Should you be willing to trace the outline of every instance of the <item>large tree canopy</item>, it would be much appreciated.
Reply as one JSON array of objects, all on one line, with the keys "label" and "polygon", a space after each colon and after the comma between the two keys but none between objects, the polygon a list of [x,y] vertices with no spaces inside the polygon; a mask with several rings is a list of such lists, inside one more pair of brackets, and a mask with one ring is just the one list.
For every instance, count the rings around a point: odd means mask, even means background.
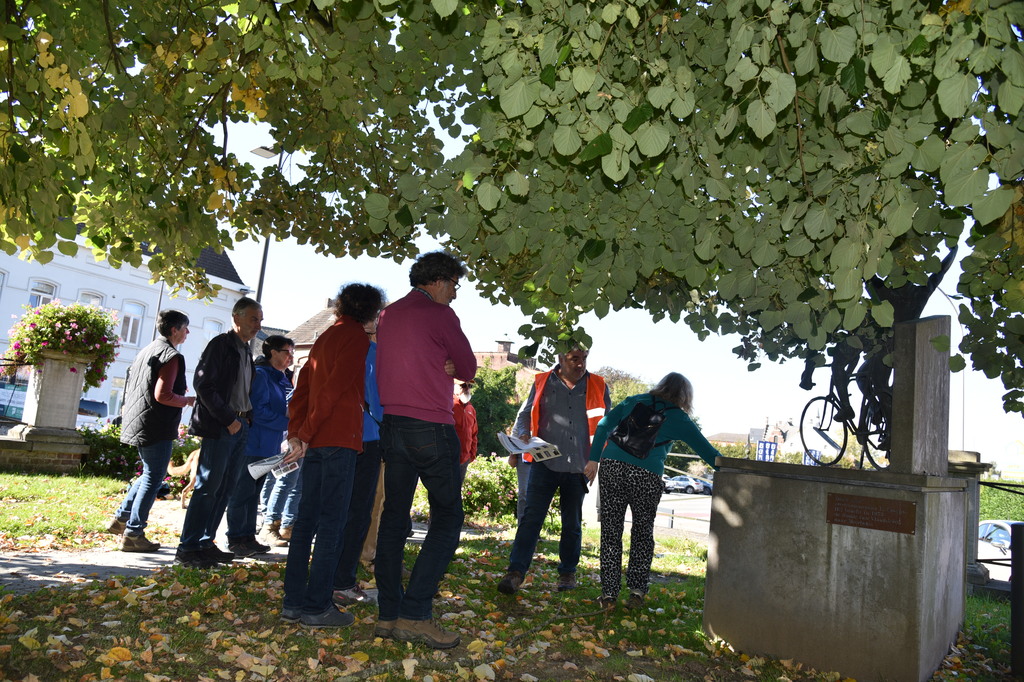
[{"label": "large tree canopy", "polygon": [[[738,332],[744,339],[737,351],[747,359],[805,356],[866,327],[885,330],[893,323],[893,305],[870,280],[892,290],[926,284],[973,217],[959,288],[964,351],[978,368],[1005,381],[1007,407],[1022,408],[1024,332],[1024,133],[1020,115],[1024,100],[1023,3],[1003,0],[926,3],[914,0],[659,2],[644,0],[499,2],[360,0],[177,2],[10,0],[0,50],[1,247],[28,250],[42,260],[81,230],[97,250],[116,262],[139,263],[141,242],[161,249],[151,265],[154,275],[203,292],[203,278],[187,268],[199,247],[262,235],[293,236],[330,253],[404,255],[422,229],[441,238],[468,259],[485,293],[531,314],[533,339],[585,338],[577,326],[580,313],[634,307],[686,322],[699,333]],[[302,152],[304,179],[292,185],[277,167],[260,176],[226,149],[232,121],[268,122],[282,153]],[[461,123],[472,125],[465,153],[445,163],[427,114],[458,136]]]}]

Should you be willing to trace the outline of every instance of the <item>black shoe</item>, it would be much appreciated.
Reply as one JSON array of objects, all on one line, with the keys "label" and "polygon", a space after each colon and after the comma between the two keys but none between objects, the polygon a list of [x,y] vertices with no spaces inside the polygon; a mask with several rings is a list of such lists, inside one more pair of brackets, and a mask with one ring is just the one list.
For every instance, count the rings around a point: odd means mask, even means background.
[{"label": "black shoe", "polygon": [[314,615],[308,614],[301,614],[300,621],[302,625],[308,627],[346,627],[352,625],[355,620],[354,616],[347,612],[338,610],[335,606],[332,605],[322,613]]},{"label": "black shoe", "polygon": [[270,547],[258,542],[253,538],[243,538],[239,540],[230,542],[228,548],[236,556],[242,558],[265,553],[270,552]]},{"label": "black shoe", "polygon": [[202,550],[186,550],[178,549],[175,554],[174,563],[190,568],[198,568],[203,569],[215,567],[218,562],[203,555]]},{"label": "black shoe", "polygon": [[209,546],[199,550],[200,554],[205,558],[212,561],[217,564],[230,564],[233,560],[235,556],[233,553],[220,550],[216,545]]},{"label": "black shoe", "polygon": [[296,623],[300,621],[302,613],[300,608],[294,608],[282,607],[280,614],[280,620],[290,623]]}]

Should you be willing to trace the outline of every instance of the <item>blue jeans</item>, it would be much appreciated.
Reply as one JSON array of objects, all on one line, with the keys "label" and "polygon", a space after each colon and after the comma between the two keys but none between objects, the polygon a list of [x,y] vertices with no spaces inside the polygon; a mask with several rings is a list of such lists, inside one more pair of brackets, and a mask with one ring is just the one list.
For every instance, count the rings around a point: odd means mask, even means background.
[{"label": "blue jeans", "polygon": [[517,522],[522,520],[526,509],[528,485],[530,471],[533,463],[520,456],[519,460],[516,467],[517,481],[517,503],[516,516]]},{"label": "blue jeans", "polygon": [[[459,460],[460,445],[453,425],[434,423],[407,417],[384,415],[381,443],[383,452],[385,495],[378,536],[375,564],[380,620],[393,620],[400,617],[410,620],[427,620],[431,618],[433,596],[458,546],[464,515],[462,505]],[[411,507],[418,479],[427,489],[431,523],[406,588],[402,585],[402,568]]]},{"label": "blue jeans", "polygon": [[261,491],[265,478],[273,478],[273,475],[266,474],[255,480],[249,473],[248,464],[267,458],[261,457],[246,456],[239,467],[234,488],[230,496],[226,512],[227,520],[227,531],[226,535],[229,542],[236,541],[255,536],[257,511]]},{"label": "blue jeans", "polygon": [[142,473],[133,483],[116,513],[117,518],[126,522],[126,535],[138,536],[144,534],[150,512],[166,474],[168,465],[171,459],[173,441],[167,440],[144,446],[137,446],[143,466]]},{"label": "blue jeans", "polygon": [[[284,584],[284,608],[301,609],[304,614],[319,614],[331,607],[335,573],[342,548],[342,540],[352,488],[357,452],[351,448],[333,447],[309,448],[304,458],[302,467],[303,491],[289,545]],[[311,551],[314,535],[316,539],[315,551]]]},{"label": "blue jeans", "polygon": [[243,420],[240,430],[231,436],[225,427],[220,438],[202,438],[195,486],[183,524],[178,549],[182,551],[193,551],[213,546],[217,531],[224,513],[242,461],[250,426]]},{"label": "blue jeans", "polygon": [[510,557],[509,571],[518,571],[525,574],[530,566],[550,504],[556,491],[560,491],[561,522],[562,526],[559,547],[559,574],[575,574],[580,557],[582,532],[582,506],[586,490],[585,477],[580,473],[554,472],[542,463],[533,463],[531,467],[527,496],[527,505],[525,513],[518,526]]},{"label": "blue jeans", "polygon": [[363,445],[363,451],[356,458],[352,491],[343,538],[343,545],[334,580],[334,588],[345,590],[357,586],[357,571],[363,545],[371,523],[371,517],[376,495],[377,483],[381,462],[381,454],[380,441],[365,441]]},{"label": "blue jeans", "polygon": [[264,525],[274,521],[280,521],[282,527],[293,527],[297,511],[302,488],[301,468],[279,478],[272,475],[267,476],[263,487],[262,496],[264,512]]}]

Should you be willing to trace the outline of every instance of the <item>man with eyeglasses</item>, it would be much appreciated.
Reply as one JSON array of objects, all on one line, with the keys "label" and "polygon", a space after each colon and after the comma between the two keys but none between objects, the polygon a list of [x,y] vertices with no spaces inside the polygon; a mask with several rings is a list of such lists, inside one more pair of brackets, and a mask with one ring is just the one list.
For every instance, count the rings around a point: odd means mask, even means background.
[{"label": "man with eyeglasses", "polygon": [[[445,630],[433,619],[432,604],[439,583],[457,548],[464,516],[461,496],[460,447],[453,416],[452,377],[469,382],[476,376],[477,362],[455,312],[450,307],[466,269],[456,258],[440,251],[422,255],[410,269],[411,292],[385,309],[378,324],[378,383],[384,415],[381,437],[384,466],[384,504],[379,527],[375,565],[379,613],[375,632],[377,636],[424,643],[433,648],[444,649],[459,645],[459,635]],[[418,480],[427,488],[430,502],[430,527],[407,584],[403,587],[402,570],[410,510]]]}]

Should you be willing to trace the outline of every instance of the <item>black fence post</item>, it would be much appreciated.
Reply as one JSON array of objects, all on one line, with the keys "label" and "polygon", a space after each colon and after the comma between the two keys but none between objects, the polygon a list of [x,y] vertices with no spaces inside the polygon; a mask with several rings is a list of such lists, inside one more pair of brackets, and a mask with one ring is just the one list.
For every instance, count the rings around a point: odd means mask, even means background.
[{"label": "black fence post", "polygon": [[1013,674],[1018,677],[1024,676],[1024,523],[1012,523],[1011,528],[1011,559],[1010,594],[1011,624],[1010,634],[1011,640],[1011,669]]}]

